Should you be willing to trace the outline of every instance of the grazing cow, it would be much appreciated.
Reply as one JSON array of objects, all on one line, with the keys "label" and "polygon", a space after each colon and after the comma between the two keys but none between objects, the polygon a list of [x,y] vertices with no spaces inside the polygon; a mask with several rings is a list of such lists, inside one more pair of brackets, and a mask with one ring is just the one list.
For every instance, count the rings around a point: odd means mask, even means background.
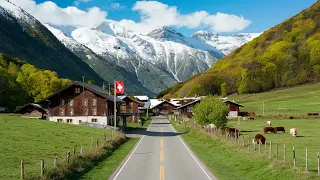
[{"label": "grazing cow", "polygon": [[214,124],[209,124],[206,126],[204,126],[204,129],[207,131],[211,131],[217,128],[216,127]]},{"label": "grazing cow", "polygon": [[249,117],[249,120],[254,120],[254,117]]},{"label": "grazing cow", "polygon": [[264,127],[264,132],[265,134],[269,132],[274,133],[276,133],[275,129],[272,127]]},{"label": "grazing cow", "polygon": [[275,131],[276,134],[279,130],[280,131],[285,132],[285,128],[283,127],[274,127]]},{"label": "grazing cow", "polygon": [[271,126],[271,121],[267,121],[267,126],[271,127],[269,126]]},{"label": "grazing cow", "polygon": [[308,113],[308,116],[319,116],[319,113]]},{"label": "grazing cow", "polygon": [[266,140],[266,139],[263,135],[259,134],[257,134],[252,141],[254,145],[255,144],[265,144]]},{"label": "grazing cow", "polygon": [[290,134],[295,137],[297,136],[297,132],[296,128],[291,128],[290,130]]},{"label": "grazing cow", "polygon": [[255,116],[255,113],[253,112],[248,112],[248,116]]},{"label": "grazing cow", "polygon": [[234,128],[225,128],[225,131],[230,137],[239,138],[239,130]]}]

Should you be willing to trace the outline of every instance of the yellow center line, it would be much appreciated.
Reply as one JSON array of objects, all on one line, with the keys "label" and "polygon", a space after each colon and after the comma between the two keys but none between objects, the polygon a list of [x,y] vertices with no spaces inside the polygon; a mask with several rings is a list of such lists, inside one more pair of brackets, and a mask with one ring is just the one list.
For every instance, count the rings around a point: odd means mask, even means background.
[{"label": "yellow center line", "polygon": [[163,148],[164,144],[164,142],[162,138],[160,142],[160,147]]},{"label": "yellow center line", "polygon": [[160,150],[160,162],[164,162],[164,151],[162,150]]},{"label": "yellow center line", "polygon": [[160,180],[164,180],[164,166],[160,166]]}]

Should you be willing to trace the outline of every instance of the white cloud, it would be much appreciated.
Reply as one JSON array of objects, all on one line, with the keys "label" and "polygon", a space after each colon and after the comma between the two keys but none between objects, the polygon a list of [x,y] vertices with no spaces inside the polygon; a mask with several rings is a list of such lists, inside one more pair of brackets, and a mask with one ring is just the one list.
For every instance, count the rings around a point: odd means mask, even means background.
[{"label": "white cloud", "polygon": [[243,16],[239,16],[231,14],[227,14],[218,12],[217,14],[210,14],[205,11],[198,11],[188,14],[180,14],[178,11],[176,6],[169,6],[160,2],[154,1],[138,1],[131,10],[137,11],[141,14],[141,18],[140,22],[135,22],[131,20],[125,19],[122,20],[118,23],[123,26],[134,31],[147,32],[151,30],[160,26],[170,26],[191,28],[196,28],[202,26],[209,27],[212,31],[219,32],[233,32],[242,30],[251,24],[251,20],[246,20]]},{"label": "white cloud", "polygon": [[[119,25],[130,30],[145,33],[161,26],[183,27],[191,29],[196,28],[209,28],[215,32],[232,32],[241,31],[251,24],[251,21],[246,19],[242,16],[238,16],[233,14],[228,14],[219,12],[215,14],[210,14],[205,11],[197,11],[186,14],[181,14],[178,10],[176,6],[169,6],[160,2],[154,1],[137,1],[131,9],[140,13],[140,21],[134,21],[130,19],[124,19],[116,23]],[[96,25],[106,20],[107,12],[95,7],[90,8],[85,11],[81,10],[74,6],[63,8],[58,7],[54,2],[48,1],[38,4],[36,4],[35,0],[11,0],[11,1],[24,9],[42,22],[57,25],[89,26]],[[111,6],[116,9],[125,7],[117,3],[112,3]],[[77,0],[78,3],[92,1],[90,0]]]},{"label": "white cloud", "polygon": [[124,6],[123,6],[118,3],[112,3],[111,6],[113,9],[122,9],[126,7]]},{"label": "white cloud", "polygon": [[[74,6],[70,6],[65,8],[61,8],[57,6],[54,2],[48,1],[38,4],[33,0],[10,0],[15,4],[19,6],[28,12],[40,21],[44,23],[48,23],[56,25],[62,25],[85,26],[93,26],[101,23],[105,20],[107,16],[107,12],[101,10],[97,7],[90,8],[86,11],[81,10]],[[89,1],[87,0],[80,0],[83,1]]]}]

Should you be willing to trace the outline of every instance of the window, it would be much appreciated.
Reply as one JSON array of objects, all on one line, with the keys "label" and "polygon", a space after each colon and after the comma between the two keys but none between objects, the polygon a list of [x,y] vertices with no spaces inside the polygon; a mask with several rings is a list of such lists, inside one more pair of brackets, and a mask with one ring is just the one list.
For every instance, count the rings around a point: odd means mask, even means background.
[{"label": "window", "polygon": [[192,112],[192,107],[191,106],[187,106],[187,112]]},{"label": "window", "polygon": [[64,108],[60,108],[60,116],[64,116],[65,115],[65,111]]},{"label": "window", "polygon": [[80,93],[80,88],[75,88],[75,93],[78,94]]},{"label": "window", "polygon": [[95,122],[96,124],[97,120],[98,119],[91,119],[91,122]]},{"label": "window", "polygon": [[88,99],[84,99],[83,101],[83,105],[86,106],[88,106]]},{"label": "window", "polygon": [[65,100],[64,99],[60,99],[60,105],[63,105],[61,106],[65,105]]},{"label": "window", "polygon": [[88,108],[84,109],[84,115],[87,116],[88,116],[88,109],[86,109]]},{"label": "window", "polygon": [[69,113],[72,117],[74,114],[74,112],[72,108],[70,110],[69,108]]},{"label": "window", "polygon": [[74,102],[73,98],[72,100],[71,98],[69,101],[69,106],[71,106],[72,107]]},{"label": "window", "polygon": [[57,119],[58,124],[59,123],[62,123],[63,121],[63,119]]},{"label": "window", "polygon": [[74,121],[71,119],[67,119],[67,123],[72,123]]},{"label": "window", "polygon": [[97,115],[97,110],[98,109],[94,108],[92,110],[92,115],[95,116]]},{"label": "window", "polygon": [[92,106],[97,106],[97,99],[92,99]]}]

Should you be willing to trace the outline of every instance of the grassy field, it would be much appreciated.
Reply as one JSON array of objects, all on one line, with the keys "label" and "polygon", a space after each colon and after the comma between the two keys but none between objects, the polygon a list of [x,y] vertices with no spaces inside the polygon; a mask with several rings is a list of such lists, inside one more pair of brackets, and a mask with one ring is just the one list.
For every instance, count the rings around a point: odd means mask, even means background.
[{"label": "grassy field", "polygon": [[19,179],[20,175],[20,162],[22,158],[25,162],[25,170],[26,176],[33,175],[39,175],[40,171],[40,160],[43,159],[46,167],[51,167],[53,164],[53,160],[56,155],[63,160],[67,151],[71,151],[75,146],[77,151],[79,151],[80,147],[84,147],[84,151],[88,150],[91,142],[91,138],[98,139],[96,138],[102,139],[104,134],[108,134],[110,132],[103,129],[98,129],[90,127],[84,127],[68,124],[57,123],[36,119],[26,119],[16,115],[4,114],[0,114],[0,163],[1,161],[0,170],[0,179]]},{"label": "grassy field", "polygon": [[81,178],[81,179],[86,180],[91,180],[106,179],[111,176],[113,172],[114,172],[121,162],[127,155],[134,146],[138,141],[140,139],[134,138],[133,139],[129,139],[126,143],[119,147],[119,149],[110,156],[104,161],[94,168],[89,172],[82,177]]},{"label": "grassy field", "polygon": [[[279,160],[271,159],[264,155],[264,147],[262,148],[262,152],[259,156],[258,151],[253,151],[253,145],[250,152],[247,147],[236,147],[233,143],[222,138],[217,138],[201,130],[189,128],[191,130],[186,133],[181,135],[183,138],[193,151],[219,179],[242,179],[246,180],[275,179],[319,179],[316,175],[316,154],[317,150],[320,150],[320,144],[316,137],[320,137],[320,132],[316,132],[317,126],[319,130],[320,121],[314,120],[294,120],[292,123],[287,120],[279,120],[272,124],[285,126],[287,129],[292,125],[297,127],[301,137],[295,139],[291,137],[288,132],[281,134],[271,134],[266,136],[267,140],[272,140],[274,143],[279,142]],[[250,133],[251,137],[257,133],[261,133],[265,123],[265,120],[256,120],[252,121],[241,121],[240,125],[240,130],[249,131],[253,132],[243,132],[247,146],[248,138],[247,134]],[[305,172],[303,168],[304,164],[305,147],[309,147],[309,166],[311,171]],[[297,168],[292,168],[292,156],[291,149],[294,144],[297,151]],[[281,160],[283,157],[283,143],[286,143],[287,147],[287,161],[286,163]],[[185,132],[184,124],[178,124],[172,122],[175,128],[180,132]],[[231,125],[235,125],[237,128],[237,121],[228,123]],[[311,127],[316,130],[312,131],[308,131]],[[275,146],[273,149],[273,155],[275,155]],[[187,125],[190,126],[190,120]],[[268,145],[266,149],[270,149]]]},{"label": "grassy field", "polygon": [[316,112],[320,113],[320,83],[316,83],[318,84],[300,86],[287,89],[279,90],[268,92],[256,94],[235,95],[229,96],[229,100],[234,100],[239,103],[245,106],[242,110],[245,111],[253,111],[259,114],[262,114],[263,106],[263,101],[264,103],[265,114],[301,114],[305,115],[309,112]]}]

